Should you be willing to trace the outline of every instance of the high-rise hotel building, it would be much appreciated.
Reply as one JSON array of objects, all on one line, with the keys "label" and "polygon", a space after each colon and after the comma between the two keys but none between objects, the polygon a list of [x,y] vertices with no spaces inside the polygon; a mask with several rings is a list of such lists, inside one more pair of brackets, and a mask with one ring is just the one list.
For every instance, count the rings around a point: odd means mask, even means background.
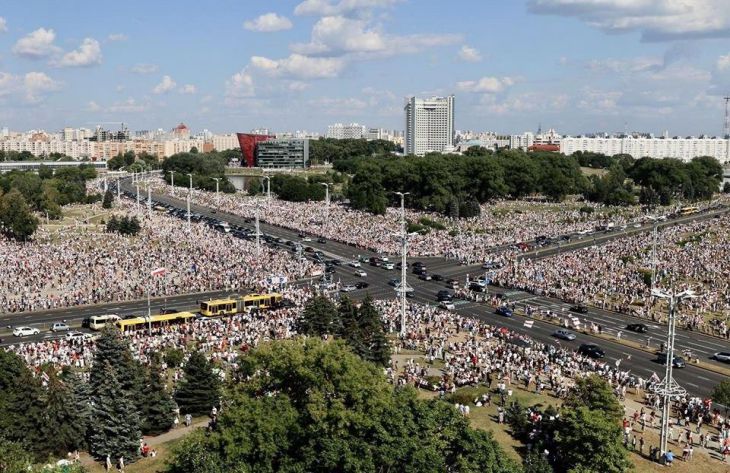
[{"label": "high-rise hotel building", "polygon": [[404,108],[406,121],[405,154],[422,156],[427,152],[439,152],[452,151],[454,144],[454,95],[446,97],[435,97],[424,99],[413,97],[408,97]]}]

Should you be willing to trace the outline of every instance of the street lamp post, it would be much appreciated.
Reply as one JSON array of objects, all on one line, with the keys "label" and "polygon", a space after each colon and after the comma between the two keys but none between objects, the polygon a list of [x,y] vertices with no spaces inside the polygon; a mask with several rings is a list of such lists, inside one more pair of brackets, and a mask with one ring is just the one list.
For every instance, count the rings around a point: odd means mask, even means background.
[{"label": "street lamp post", "polygon": [[140,196],[140,188],[139,184],[136,184],[136,193],[137,191],[136,198],[137,206],[139,206],[141,205]]},{"label": "street lamp post", "polygon": [[665,376],[663,380],[653,386],[654,392],[663,398],[660,443],[660,451],[663,456],[667,451],[667,446],[669,431],[670,404],[673,399],[681,398],[687,394],[686,390],[679,385],[672,377],[673,371],[674,349],[676,328],[675,325],[676,319],[675,315],[677,306],[682,300],[696,297],[695,293],[690,290],[686,290],[679,293],[673,290],[669,292],[653,289],[651,296],[667,300],[669,305],[669,314],[666,345],[665,352]]},{"label": "street lamp post", "polygon": [[121,196],[121,194],[120,181],[118,177],[116,183],[117,196],[117,200],[120,200]]},{"label": "street lamp post", "polygon": [[174,184],[174,176],[175,172],[176,171],[172,170],[170,172],[169,170],[171,177],[171,191],[174,196],[175,191]]},{"label": "street lamp post", "polygon": [[399,295],[401,300],[400,336],[406,337],[406,303],[407,293],[414,290],[407,285],[407,230],[405,218],[405,208],[404,206],[405,196],[411,193],[395,192],[395,194],[400,196],[401,202],[401,278],[400,282],[396,287],[396,291]]},{"label": "street lamp post", "polygon": [[189,193],[192,194],[193,182],[193,175],[190,173],[188,173],[189,181]]},{"label": "street lamp post", "polygon": [[266,186],[267,195],[267,199],[270,200],[271,198],[270,179],[270,177],[268,176],[263,176],[263,178],[262,179],[266,181],[267,187]]},{"label": "street lamp post", "polygon": [[216,197],[218,196],[219,192],[219,182],[221,178],[211,178],[216,181]]},{"label": "street lamp post", "polygon": [[256,204],[255,221],[256,243],[256,254],[258,258],[260,255],[260,219],[259,221],[260,204],[257,199]]},{"label": "street lamp post", "polygon": [[151,189],[151,187],[149,183],[147,185],[147,191],[148,197],[147,199],[148,215],[151,219],[152,209]]},{"label": "street lamp post", "polygon": [[329,206],[330,202],[329,191],[329,187],[330,183],[320,183],[320,185],[324,186],[326,191],[326,195],[325,200],[326,205]]}]

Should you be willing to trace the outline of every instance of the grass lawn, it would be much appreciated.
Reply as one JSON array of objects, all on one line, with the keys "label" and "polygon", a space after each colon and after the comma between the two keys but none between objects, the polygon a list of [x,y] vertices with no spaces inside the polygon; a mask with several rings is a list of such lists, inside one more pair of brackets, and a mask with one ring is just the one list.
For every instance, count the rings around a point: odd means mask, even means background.
[{"label": "grass lawn", "polygon": [[[179,438],[155,446],[158,455],[154,458],[142,458],[134,463],[125,466],[125,473],[155,473],[164,471],[166,462],[175,446],[183,439]],[[105,472],[103,464],[94,462],[93,464],[86,463],[84,464],[90,473],[101,473]],[[117,471],[115,468],[111,471]]]}]

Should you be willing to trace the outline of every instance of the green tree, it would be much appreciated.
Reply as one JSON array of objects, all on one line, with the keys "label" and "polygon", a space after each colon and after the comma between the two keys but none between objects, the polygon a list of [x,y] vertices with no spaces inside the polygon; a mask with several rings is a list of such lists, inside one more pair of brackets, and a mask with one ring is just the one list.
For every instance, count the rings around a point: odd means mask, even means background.
[{"label": "green tree", "polygon": [[108,361],[95,362],[90,373],[98,381],[92,385],[92,402],[88,441],[91,454],[98,459],[104,459],[108,455],[114,459],[122,457],[126,460],[134,460],[138,456],[139,440],[141,436],[139,415],[136,406],[140,398],[133,395],[133,390],[125,389],[123,384],[118,380],[117,372]]},{"label": "green tree", "polygon": [[4,233],[10,237],[19,240],[25,240],[34,234],[38,225],[38,220],[33,214],[24,197],[18,190],[14,189],[0,197],[0,220]]},{"label": "green tree", "polygon": [[57,455],[64,455],[68,452],[83,448],[86,434],[87,421],[83,417],[86,412],[78,410],[78,404],[72,387],[50,371],[47,387],[45,407],[42,424],[39,426],[47,446],[47,450]]},{"label": "green tree", "polygon": [[5,473],[27,473],[33,465],[33,460],[32,456],[24,446],[18,442],[14,442],[0,436],[0,472]]},{"label": "green tree", "polygon": [[10,441],[21,443],[36,456],[43,456],[46,452],[46,443],[38,428],[42,424],[44,412],[44,404],[41,400],[42,394],[42,389],[37,378],[33,376],[21,358],[15,354],[4,350],[0,350],[0,413],[0,435]]},{"label": "green tree", "polygon": [[305,335],[314,336],[319,336],[336,333],[338,326],[338,316],[337,309],[333,303],[325,296],[316,296],[308,301],[297,323],[297,332]]},{"label": "green tree", "polygon": [[349,198],[351,207],[360,210],[364,210],[377,215],[384,215],[387,205],[387,198],[385,194],[385,190],[379,180],[379,174],[371,174],[366,171],[360,171],[354,177],[347,190],[347,197]]},{"label": "green tree", "polygon": [[155,435],[168,431],[173,425],[175,414],[174,415],[175,404],[163,381],[159,365],[155,363],[150,366],[146,373],[145,381],[141,393],[142,405],[141,403],[140,415],[142,422],[141,431],[146,435]]},{"label": "green tree", "polygon": [[347,339],[354,351],[365,360],[385,366],[389,364],[390,358],[390,347],[384,331],[381,314],[373,304],[369,294],[357,310],[358,328],[356,332],[358,336],[355,339],[351,338]]},{"label": "green tree", "polygon": [[[121,332],[114,326],[107,325],[96,340],[96,350],[94,354],[93,366],[103,367],[105,363],[109,364],[115,372],[115,376],[125,392],[129,392],[133,399],[139,399],[143,383],[143,370],[139,362],[134,359],[129,348],[129,342],[121,336]],[[98,386],[104,382],[104,371],[100,369],[92,369],[89,378],[91,393],[98,391]]]},{"label": "green tree", "polygon": [[111,209],[113,204],[114,196],[111,190],[107,190],[104,195],[102,204],[102,208],[107,209]]},{"label": "green tree", "polygon": [[574,386],[571,390],[563,406],[573,409],[581,407],[585,407],[590,410],[603,412],[612,422],[617,423],[622,419],[624,412],[622,407],[608,382],[597,374],[592,374],[588,376],[577,378]]},{"label": "green tree", "polygon": [[730,408],[730,380],[724,380],[719,383],[713,390],[711,397],[714,402],[723,406],[727,409],[726,410]]},{"label": "green tree", "polygon": [[203,354],[195,350],[190,356],[183,368],[183,377],[174,394],[174,398],[183,413],[188,414],[206,414],[210,412],[213,406],[217,406],[221,395],[221,387],[220,378],[214,372],[211,364]]},{"label": "green tree", "polygon": [[124,168],[127,164],[122,154],[118,154],[118,155],[108,160],[107,161],[107,165],[108,169],[112,171],[116,171]]}]

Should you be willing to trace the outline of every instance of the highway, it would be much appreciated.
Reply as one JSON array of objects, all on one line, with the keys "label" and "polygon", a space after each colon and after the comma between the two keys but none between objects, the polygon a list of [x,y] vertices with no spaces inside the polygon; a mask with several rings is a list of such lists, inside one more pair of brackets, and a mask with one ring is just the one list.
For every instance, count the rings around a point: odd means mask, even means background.
[{"label": "highway", "polygon": [[[509,318],[496,315],[491,307],[483,303],[455,301],[457,313],[470,316],[526,334],[541,342],[552,343],[576,349],[581,343],[595,342],[605,349],[607,361],[620,360],[621,367],[647,379],[654,371],[662,378],[664,367],[655,361],[655,355],[611,341],[580,333],[574,341],[559,341],[551,335],[558,327],[547,322],[535,321],[531,328],[524,327],[525,318],[519,315]],[[22,339],[28,341],[60,337],[64,334],[51,334],[47,330],[53,322],[65,320],[72,324],[79,324],[81,319],[90,315],[107,313],[144,315],[147,310],[147,301],[132,301],[40,312],[0,315],[0,327],[27,325],[40,328],[42,334]],[[334,275],[334,280],[348,283],[363,280],[370,284],[369,288],[351,293],[352,297],[361,297],[368,293],[375,299],[391,298],[395,296],[394,288],[387,283],[391,278],[400,278],[400,270],[388,270],[363,264],[363,269],[369,274],[362,279],[354,275],[354,269],[344,264],[359,255],[374,257],[375,253],[337,242],[318,243],[314,240],[303,244],[324,252],[328,259],[337,259],[343,262]],[[640,322],[636,318],[591,307],[587,314],[575,314],[584,322],[594,322],[602,325],[604,334],[615,335],[622,330],[621,338],[646,345],[647,337],[651,337],[651,346],[656,349],[664,336],[664,327],[646,322],[651,332],[642,336],[625,330],[626,324]],[[678,329],[677,346],[679,352],[688,349],[705,361],[729,367],[708,358],[717,351],[730,351],[729,341]],[[675,369],[675,379],[693,394],[705,397],[725,377],[714,372],[689,364],[685,369]],[[472,279],[485,273],[479,266],[466,266],[441,258],[410,258],[408,262],[421,261],[427,265],[429,273],[442,275],[445,279],[454,278],[464,283],[468,274]],[[527,304],[539,309],[547,309],[560,314],[567,314],[569,305],[559,300],[518,291],[489,287],[490,293],[499,293],[522,308]],[[212,293],[180,295],[152,301],[152,312],[156,313],[166,304],[167,308],[193,310],[197,305],[196,301],[227,295],[230,291],[217,291]],[[437,291],[446,288],[444,282],[419,280],[415,275],[409,273],[408,283],[414,288],[414,301],[435,304]],[[252,228],[254,224],[239,217],[192,204],[191,212],[227,221],[232,224]],[[294,241],[301,241],[298,232],[261,223],[260,228],[262,233]],[[166,196],[154,195],[155,201],[181,208],[185,208],[185,202]],[[8,335],[6,330],[0,330],[4,339],[0,345],[6,345],[20,341]],[[613,238],[621,237],[623,233],[618,231],[606,236]],[[121,190],[132,191],[130,183],[126,181]],[[186,226],[185,220],[180,220],[181,231]],[[297,284],[309,284],[308,280]],[[543,257],[544,253],[532,257]]]}]

